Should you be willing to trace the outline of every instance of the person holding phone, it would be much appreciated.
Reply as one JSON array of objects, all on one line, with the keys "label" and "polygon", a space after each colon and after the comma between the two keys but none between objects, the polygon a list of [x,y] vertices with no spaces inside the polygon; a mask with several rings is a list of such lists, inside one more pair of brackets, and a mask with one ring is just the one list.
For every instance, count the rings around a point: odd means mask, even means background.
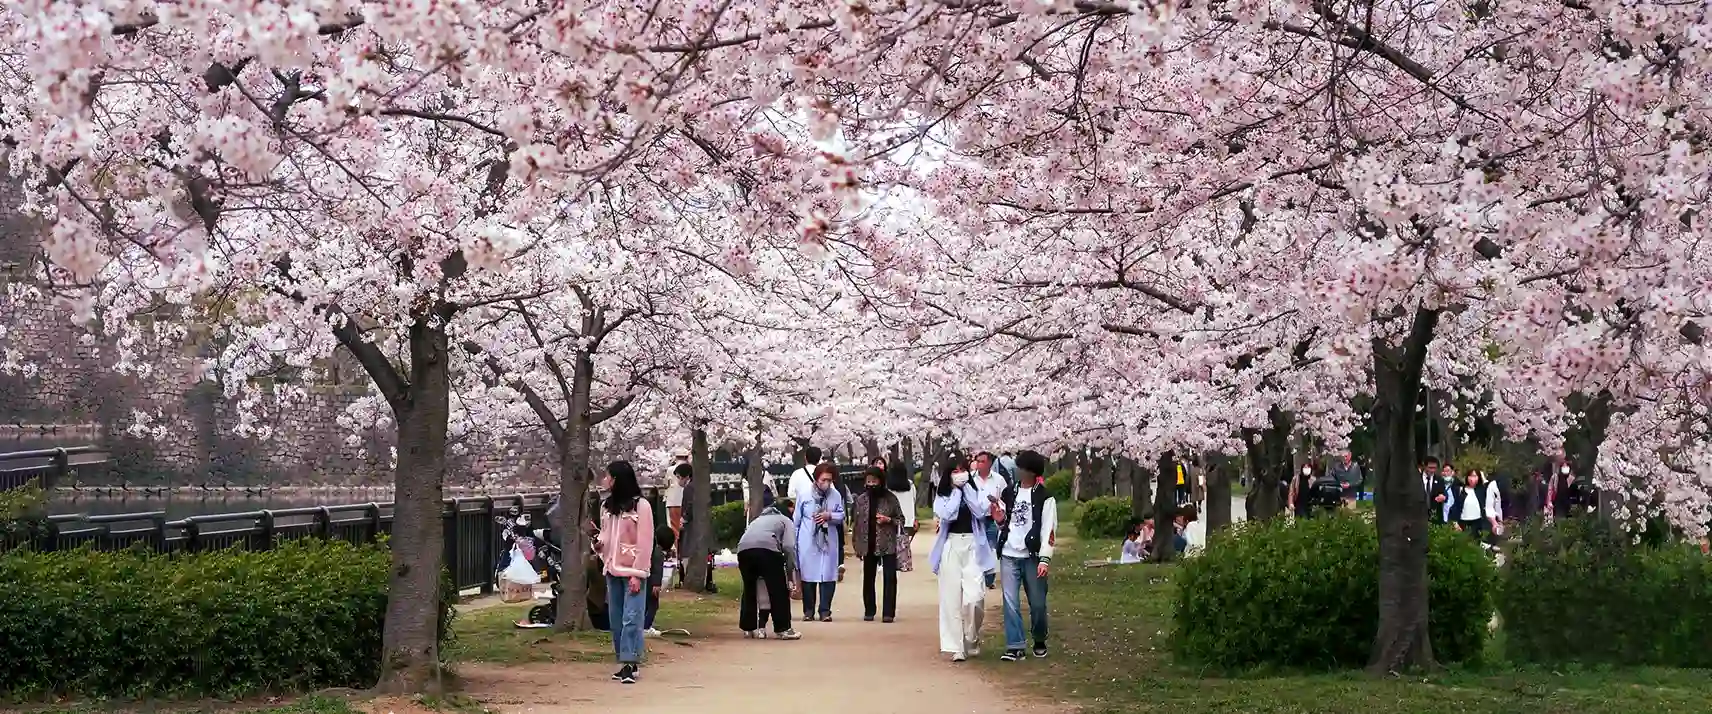
[{"label": "person holding phone", "polygon": [[644,499],[633,468],[627,461],[615,461],[608,466],[601,485],[611,493],[602,506],[600,533],[600,552],[605,571],[612,639],[620,667],[611,679],[628,685],[637,681],[645,646],[643,633],[647,606],[645,583],[651,576],[655,528],[652,508]]},{"label": "person holding phone", "polygon": [[[983,451],[976,454],[973,461],[974,471],[971,480],[986,503],[984,507],[987,516],[983,521],[988,543],[996,544],[999,540],[998,521],[1002,519],[1001,495],[1009,486],[1009,482],[1005,476],[994,471],[995,458],[991,452]],[[984,573],[985,587],[990,590],[996,588],[997,567]]]},{"label": "person holding phone", "polygon": [[941,525],[929,561],[938,579],[940,648],[956,663],[980,654],[980,633],[984,611],[983,573],[996,570],[997,562],[992,542],[988,540],[986,526],[990,504],[971,480],[969,459],[960,453],[952,452],[942,464],[934,491],[933,510]]},{"label": "person holding phone", "polygon": [[845,520],[845,502],[839,490],[833,486],[838,471],[831,463],[822,463],[815,468],[815,479],[806,499],[796,504],[793,522],[797,539],[798,570],[801,576],[804,621],[832,622],[831,605],[839,575],[840,546],[836,533]]}]

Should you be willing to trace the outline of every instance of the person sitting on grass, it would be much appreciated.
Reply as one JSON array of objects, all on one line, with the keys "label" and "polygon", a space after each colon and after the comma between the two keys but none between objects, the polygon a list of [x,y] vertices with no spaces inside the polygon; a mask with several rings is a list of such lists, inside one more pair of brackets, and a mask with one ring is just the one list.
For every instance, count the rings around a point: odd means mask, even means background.
[{"label": "person sitting on grass", "polygon": [[1187,551],[1189,544],[1187,536],[1188,525],[1198,520],[1198,510],[1191,505],[1178,509],[1173,521],[1174,531],[1173,544],[1178,555],[1182,555]]},{"label": "person sitting on grass", "polygon": [[1145,521],[1141,519],[1131,519],[1125,539],[1122,544],[1120,552],[1119,564],[1130,564],[1143,562],[1146,558],[1149,550],[1149,544],[1152,533],[1151,520]]}]

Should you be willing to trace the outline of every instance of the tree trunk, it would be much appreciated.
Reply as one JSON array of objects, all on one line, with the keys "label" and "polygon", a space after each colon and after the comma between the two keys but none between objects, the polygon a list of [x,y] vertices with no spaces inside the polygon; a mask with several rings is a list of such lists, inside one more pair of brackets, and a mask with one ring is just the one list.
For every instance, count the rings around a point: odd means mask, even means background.
[{"label": "tree trunk", "polygon": [[1221,454],[1211,454],[1206,460],[1206,511],[1204,515],[1206,532],[1210,535],[1215,532],[1228,528],[1232,523],[1232,495],[1231,480],[1235,468],[1234,459]]},{"label": "tree trunk", "polygon": [[1136,471],[1134,461],[1126,456],[1118,456],[1115,461],[1113,472],[1113,496],[1133,499],[1135,488],[1134,480]]},{"label": "tree trunk", "polygon": [[1072,481],[1072,503],[1079,503],[1087,499],[1089,490],[1087,486],[1093,466],[1092,462],[1091,449],[1085,447],[1078,452],[1076,469]]},{"label": "tree trunk", "polygon": [[[1565,436],[1564,451],[1577,477],[1596,487],[1598,455],[1613,414],[1612,409],[1613,395],[1607,390],[1602,390],[1592,398],[1580,393],[1571,394],[1566,400],[1567,408],[1580,415],[1578,422]],[[1621,494],[1612,489],[1598,487],[1597,496],[1598,511],[1602,518],[1613,519],[1621,506]]]},{"label": "tree trunk", "polygon": [[443,691],[438,647],[441,613],[441,578],[444,564],[443,495],[450,394],[446,332],[426,319],[419,319],[409,328],[410,377],[403,387],[403,398],[393,402],[397,439],[393,524],[390,539],[391,561],[386,616],[382,634],[383,660],[377,691],[388,694],[437,694]]},{"label": "tree trunk", "polygon": [[560,452],[560,511],[568,532],[562,533],[561,590],[555,606],[555,629],[559,631],[583,630],[591,626],[587,610],[588,583],[585,574],[590,540],[581,520],[572,515],[588,513],[588,505],[592,427],[589,414],[594,368],[592,356],[582,349],[574,355],[570,396]]},{"label": "tree trunk", "polygon": [[944,444],[938,436],[928,436],[923,443],[925,461],[922,465],[917,492],[917,507],[931,506],[938,474],[936,472],[940,461],[944,456]]},{"label": "tree trunk", "polygon": [[876,459],[882,458],[885,454],[880,447],[877,441],[871,437],[863,437],[861,441],[867,463],[871,463]]},{"label": "tree trunk", "polygon": [[588,430],[584,429],[578,446],[578,439],[568,432],[558,454],[560,477],[560,541],[562,545],[560,584],[561,592],[555,604],[556,629],[560,631],[582,630],[589,627],[587,605],[588,583],[585,576],[590,548],[589,534],[582,528],[590,513],[589,450]]},{"label": "tree trunk", "polygon": [[1156,478],[1151,471],[1130,460],[1133,470],[1131,500],[1132,517],[1138,519],[1147,518],[1152,509],[1153,493],[1153,483]]},{"label": "tree trunk", "polygon": [[766,472],[765,471],[763,444],[763,435],[757,434],[753,443],[746,451],[745,478],[749,486],[749,499],[746,507],[747,519],[752,520],[758,516],[762,508]]},{"label": "tree trunk", "polygon": [[1176,514],[1175,503],[1175,467],[1176,463],[1173,452],[1167,451],[1159,456],[1156,467],[1156,479],[1153,511],[1155,528],[1151,560],[1160,564],[1175,559],[1176,553],[1174,541],[1175,533],[1173,522]]},{"label": "tree trunk", "polygon": [[687,546],[681,555],[684,559],[684,581],[686,588],[698,592],[706,590],[709,579],[709,568],[708,557],[712,549],[711,498],[711,465],[707,433],[704,428],[692,429],[691,463],[692,471],[691,503],[684,504],[693,516],[688,528]]},{"label": "tree trunk", "polygon": [[1439,312],[1417,307],[1407,336],[1401,344],[1393,348],[1377,337],[1373,342],[1375,395],[1372,422],[1377,445],[1375,465],[1379,481],[1375,493],[1376,518],[1379,534],[1379,626],[1372,648],[1368,670],[1375,675],[1436,668],[1428,630],[1429,612],[1427,570],[1428,502],[1415,465],[1414,406],[1418,399],[1427,350],[1436,326]]},{"label": "tree trunk", "polygon": [[1096,497],[1115,496],[1115,463],[1108,454],[1095,461],[1094,478],[1094,492]]},{"label": "tree trunk", "polygon": [[1246,505],[1247,518],[1254,520],[1267,520],[1283,513],[1286,503],[1283,481],[1291,476],[1293,463],[1288,441],[1294,425],[1291,414],[1275,406],[1269,410],[1269,427],[1260,431],[1245,429],[1243,434],[1248,460],[1252,470],[1252,482]]}]

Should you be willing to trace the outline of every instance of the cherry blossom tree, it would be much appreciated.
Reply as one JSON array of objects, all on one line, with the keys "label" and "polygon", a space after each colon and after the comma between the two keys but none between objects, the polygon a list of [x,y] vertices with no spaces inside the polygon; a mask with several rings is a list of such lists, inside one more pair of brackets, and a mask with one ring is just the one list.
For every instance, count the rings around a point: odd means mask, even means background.
[{"label": "cherry blossom tree", "polygon": [[[1353,396],[1374,397],[1382,594],[1371,668],[1378,673],[1434,664],[1426,627],[1426,500],[1414,477],[1413,415],[1423,383],[1458,381],[1493,395],[1494,415],[1511,432],[1550,439],[1566,430],[1565,395],[1610,393],[1613,428],[1653,445],[1613,449],[1598,468],[1608,483],[1635,476],[1674,519],[1705,513],[1706,466],[1695,439],[1706,381],[1704,267],[1706,19],[1698,7],[1661,2],[1233,3],[938,2],[730,3],[665,14],[648,5],[491,3],[153,6],[28,3],[3,15],[17,40],[5,61],[15,89],[0,116],[51,228],[45,248],[89,306],[111,280],[179,298],[218,285],[249,291],[270,336],[355,352],[398,415],[401,473],[435,472],[460,319],[520,296],[504,269],[554,237],[556,217],[620,197],[607,240],[651,221],[631,215],[672,187],[716,195],[733,231],[693,255],[736,276],[778,285],[786,247],[825,267],[840,298],[872,325],[865,343],[828,361],[884,349],[890,334],[915,350],[878,370],[909,371],[910,407],[862,417],[1001,442],[1104,445],[1145,456],[1263,447],[1275,469],[1284,425],[1339,440],[1354,425]],[[433,665],[422,626],[388,622],[398,688],[419,688]],[[842,411],[807,391],[802,421],[840,432]],[[937,215],[929,230],[888,218],[891,204],[922,203]],[[625,250],[641,256],[683,247],[664,237]],[[723,367],[688,383],[726,381]]]}]

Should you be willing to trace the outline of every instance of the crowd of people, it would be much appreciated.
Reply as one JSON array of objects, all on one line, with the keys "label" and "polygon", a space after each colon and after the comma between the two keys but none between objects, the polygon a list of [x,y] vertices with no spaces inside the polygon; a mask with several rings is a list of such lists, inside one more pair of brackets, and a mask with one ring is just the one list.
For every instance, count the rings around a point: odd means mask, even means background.
[{"label": "crowd of people", "polygon": [[[898,573],[913,571],[912,547],[917,530],[915,482],[907,466],[876,458],[864,472],[863,489],[852,495],[839,482],[839,470],[814,447],[806,450],[807,464],[792,475],[786,497],[776,499],[766,490],[760,512],[748,523],[735,549],[742,586],[738,624],[745,638],[797,640],[798,601],[802,622],[832,622],[833,601],[846,571],[847,553],[861,562],[864,622],[896,623]],[[1047,585],[1057,530],[1057,504],[1044,487],[1045,456],[1026,450],[1013,456],[949,454],[929,473],[935,536],[929,564],[937,579],[939,649],[955,663],[979,655],[987,592],[1001,591],[1006,662],[1048,655]],[[598,483],[603,494],[595,539],[605,610],[619,667],[612,679],[629,684],[639,680],[646,640],[658,602],[662,566],[685,523],[693,519],[680,496],[668,500],[669,524],[658,528],[632,467],[622,460],[609,465]],[[1023,617],[1023,598],[1027,598],[1028,620]]]},{"label": "crowd of people", "polygon": [[[802,622],[832,622],[833,602],[846,570],[847,552],[862,564],[863,620],[896,623],[898,573],[913,570],[912,547],[917,531],[915,481],[907,466],[877,457],[864,472],[863,489],[851,495],[840,482],[839,469],[809,447],[805,466],[792,474],[786,498],[775,499],[770,489],[763,492],[761,510],[747,525],[735,549],[742,585],[738,625],[745,638],[798,640],[793,603],[800,602]],[[1025,451],[996,458],[989,452],[949,454],[928,474],[935,533],[929,564],[937,580],[939,649],[955,663],[979,655],[987,591],[1000,589],[1006,662],[1048,655],[1047,591],[1057,530],[1057,504],[1043,484],[1047,461],[1040,453]],[[646,636],[654,631],[664,564],[693,515],[685,510],[682,492],[668,500],[669,523],[656,528],[653,511],[629,462],[610,463],[598,483],[604,496],[599,503],[590,597],[609,626],[619,667],[612,679],[633,684],[640,676]],[[1563,517],[1595,507],[1596,494],[1577,480],[1567,464],[1557,465],[1556,480],[1537,473],[1519,516],[1509,509],[1510,490],[1478,470],[1461,471],[1430,456],[1420,466],[1420,479],[1435,522],[1451,525],[1475,538],[1491,539],[1504,533],[1506,518],[1546,513]],[[1322,470],[1310,463],[1289,486],[1291,506],[1304,516],[1320,505],[1348,505],[1362,487],[1364,469],[1346,452]],[[1157,526],[1150,520],[1133,520],[1119,559],[1125,563],[1147,560]],[[1187,526],[1197,518],[1196,507],[1185,503],[1175,512],[1173,544],[1181,553],[1187,546]],[[688,489],[687,463],[673,467],[673,476]],[[1027,598],[1028,620],[1023,619],[1022,598]]]}]

